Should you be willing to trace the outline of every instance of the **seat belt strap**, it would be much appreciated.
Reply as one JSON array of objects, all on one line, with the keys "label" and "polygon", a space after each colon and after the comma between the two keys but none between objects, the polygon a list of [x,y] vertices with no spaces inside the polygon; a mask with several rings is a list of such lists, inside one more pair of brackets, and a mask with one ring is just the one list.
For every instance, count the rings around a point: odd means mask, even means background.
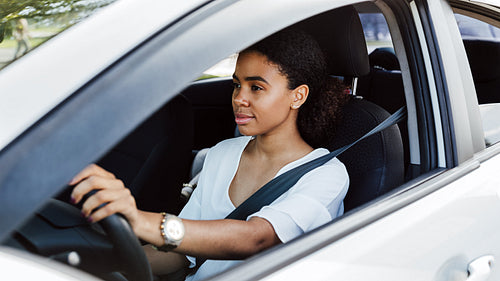
[{"label": "seat belt strap", "polygon": [[[247,199],[228,215],[226,219],[246,220],[247,217],[258,211],[264,206],[269,205],[281,195],[294,186],[301,177],[310,171],[324,164],[335,157],[339,155],[354,145],[370,136],[382,131],[387,128],[398,123],[406,118],[407,115],[406,106],[404,106],[360,138],[349,144],[333,151],[325,155],[305,163],[286,172],[276,177],[267,183]],[[198,268],[207,260],[198,258],[196,261],[196,268]]]},{"label": "seat belt strap", "polygon": [[226,217],[226,219],[232,219],[245,220],[250,215],[258,211],[264,206],[269,205],[281,195],[292,187],[303,175],[316,168],[324,164],[366,138],[402,121],[406,116],[406,106],[404,106],[360,138],[349,144],[333,151],[328,154],[317,158],[290,170],[276,177],[267,183],[241,204]]}]

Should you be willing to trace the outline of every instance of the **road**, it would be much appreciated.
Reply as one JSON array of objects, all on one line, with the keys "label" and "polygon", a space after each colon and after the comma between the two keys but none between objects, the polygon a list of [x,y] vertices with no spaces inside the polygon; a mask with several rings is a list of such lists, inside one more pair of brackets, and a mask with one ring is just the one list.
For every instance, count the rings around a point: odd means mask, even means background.
[{"label": "road", "polygon": [[16,49],[10,48],[0,48],[0,67],[1,69],[4,65],[12,60],[15,50]]}]

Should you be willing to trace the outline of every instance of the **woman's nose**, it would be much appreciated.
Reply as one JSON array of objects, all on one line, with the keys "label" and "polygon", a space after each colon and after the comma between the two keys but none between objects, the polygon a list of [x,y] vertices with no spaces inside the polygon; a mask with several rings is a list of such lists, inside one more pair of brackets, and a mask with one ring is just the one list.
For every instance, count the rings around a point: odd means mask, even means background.
[{"label": "woman's nose", "polygon": [[233,94],[233,101],[235,105],[240,106],[249,106],[249,102],[243,90],[242,92],[241,88],[240,90]]}]

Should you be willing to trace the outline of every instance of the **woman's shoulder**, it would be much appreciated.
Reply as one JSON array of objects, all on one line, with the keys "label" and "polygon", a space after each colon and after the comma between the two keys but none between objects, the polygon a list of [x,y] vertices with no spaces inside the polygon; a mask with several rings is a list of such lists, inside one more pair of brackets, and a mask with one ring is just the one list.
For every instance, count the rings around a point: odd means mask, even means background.
[{"label": "woman's shoulder", "polygon": [[[332,158],[332,159],[308,173],[307,176],[312,177],[316,177],[330,179],[330,181],[333,177],[336,181],[343,182],[348,185],[349,180],[349,176],[346,168],[344,164],[336,157]],[[318,148],[311,153],[314,158],[320,157],[329,153],[328,149],[322,148]]]}]

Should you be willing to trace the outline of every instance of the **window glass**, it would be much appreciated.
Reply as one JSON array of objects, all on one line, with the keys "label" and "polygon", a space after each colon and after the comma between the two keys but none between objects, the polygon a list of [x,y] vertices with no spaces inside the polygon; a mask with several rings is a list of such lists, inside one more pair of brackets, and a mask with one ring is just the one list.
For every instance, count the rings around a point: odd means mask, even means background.
[{"label": "window glass", "polygon": [[231,76],[234,72],[238,55],[234,54],[222,60],[216,64],[212,67],[203,72],[202,76],[199,77],[198,80],[219,77],[226,77]]},{"label": "window glass", "polygon": [[454,14],[461,34],[473,77],[477,97],[483,123],[483,129],[486,147],[492,145],[500,141],[500,70],[498,66],[500,62],[500,29],[487,23],[471,17],[459,14]]},{"label": "window glass", "polygon": [[494,144],[500,142],[500,103],[492,103],[490,104],[482,104],[479,106],[482,119],[483,123],[483,128],[485,139],[485,143],[487,147]]},{"label": "window glass", "polygon": [[366,41],[368,50],[368,54],[369,53],[378,48],[392,48],[393,46],[392,41],[387,23],[382,13],[361,13],[359,15],[361,23],[362,24]]},{"label": "window glass", "polygon": [[463,15],[459,14],[455,14],[456,21],[463,39],[474,39],[493,40],[500,41],[500,29],[489,24],[473,18]]},{"label": "window glass", "polygon": [[26,0],[22,1],[0,0],[0,69],[37,47],[64,30],[88,17],[100,9],[117,0]]},{"label": "window glass", "polygon": [[[381,13],[363,13],[359,15],[363,28],[368,50],[369,53],[378,48],[393,48],[392,40],[390,34],[385,18]],[[237,58],[237,54],[234,54],[221,61],[203,73],[204,74],[197,79],[204,79],[218,77],[227,77],[233,74]]]}]

